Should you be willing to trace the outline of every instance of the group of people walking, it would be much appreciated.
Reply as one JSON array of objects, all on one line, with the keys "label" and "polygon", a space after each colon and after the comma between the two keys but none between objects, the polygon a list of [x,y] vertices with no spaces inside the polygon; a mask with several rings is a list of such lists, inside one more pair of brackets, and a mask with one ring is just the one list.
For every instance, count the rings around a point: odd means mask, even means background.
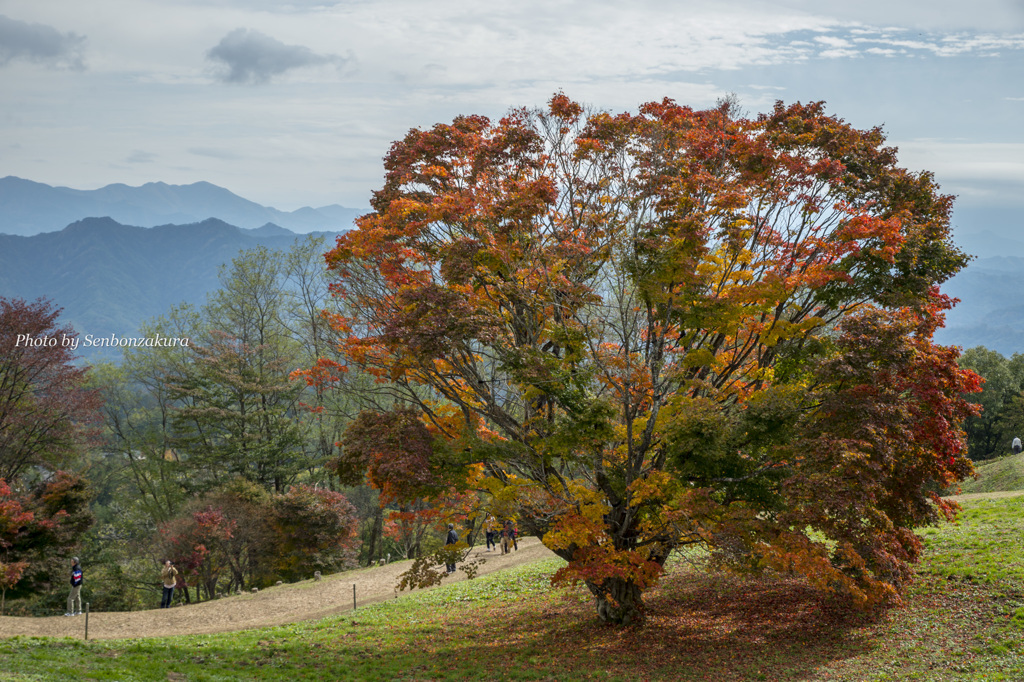
[{"label": "group of people walking", "polygon": [[[509,519],[502,525],[497,522],[492,515],[488,517],[484,525],[487,547],[486,551],[491,551],[499,547],[499,540],[502,554],[507,554],[514,549],[518,550],[517,536],[518,532],[513,521]],[[459,543],[459,536],[452,523],[448,523],[445,547]],[[446,563],[446,569],[449,574],[454,573],[456,569],[455,563]]]},{"label": "group of people walking", "polygon": [[485,528],[487,547],[487,551],[491,551],[499,547],[499,540],[502,554],[508,554],[511,548],[518,550],[517,538],[518,532],[515,525],[511,519],[506,520],[503,525],[499,524],[493,517],[488,517]]}]

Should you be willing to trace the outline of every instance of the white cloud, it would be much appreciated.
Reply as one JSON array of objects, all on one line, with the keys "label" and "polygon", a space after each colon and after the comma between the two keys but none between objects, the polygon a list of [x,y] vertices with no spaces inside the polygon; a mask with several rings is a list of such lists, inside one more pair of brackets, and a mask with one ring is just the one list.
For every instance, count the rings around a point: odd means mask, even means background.
[{"label": "white cloud", "polygon": [[818,36],[814,38],[815,42],[837,48],[848,48],[853,46],[849,40],[832,36]]},{"label": "white cloud", "polygon": [[922,139],[899,143],[900,164],[911,169],[926,169],[934,173],[944,191],[959,195],[962,201],[972,202],[983,199],[994,204],[1019,203],[1024,200],[1024,142],[976,142],[933,139]]}]

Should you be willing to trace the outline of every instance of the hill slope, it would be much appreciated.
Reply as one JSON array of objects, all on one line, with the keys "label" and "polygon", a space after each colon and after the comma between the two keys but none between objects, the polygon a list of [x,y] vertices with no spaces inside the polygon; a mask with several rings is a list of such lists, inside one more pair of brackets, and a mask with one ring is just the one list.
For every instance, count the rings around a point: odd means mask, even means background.
[{"label": "hill slope", "polygon": [[961,486],[962,494],[976,493],[1024,490],[1024,453],[1004,457],[976,464],[978,479],[965,481]]}]

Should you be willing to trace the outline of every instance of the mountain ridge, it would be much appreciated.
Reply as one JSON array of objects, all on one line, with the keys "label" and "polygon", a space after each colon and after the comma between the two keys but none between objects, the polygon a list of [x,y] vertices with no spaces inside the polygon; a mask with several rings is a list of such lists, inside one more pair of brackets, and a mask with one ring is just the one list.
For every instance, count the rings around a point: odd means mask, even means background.
[{"label": "mountain ridge", "polygon": [[92,216],[107,216],[122,224],[147,227],[171,224],[194,224],[209,218],[216,218],[243,229],[256,229],[269,223],[300,233],[351,229],[354,220],[370,209],[348,208],[335,204],[314,208],[306,206],[293,211],[282,211],[243,198],[224,188],[205,181],[184,185],[173,185],[162,182],[152,182],[137,186],[115,183],[93,190],[82,190],[45,184],[12,176],[0,177],[0,234],[24,236],[60,231],[73,222]]}]

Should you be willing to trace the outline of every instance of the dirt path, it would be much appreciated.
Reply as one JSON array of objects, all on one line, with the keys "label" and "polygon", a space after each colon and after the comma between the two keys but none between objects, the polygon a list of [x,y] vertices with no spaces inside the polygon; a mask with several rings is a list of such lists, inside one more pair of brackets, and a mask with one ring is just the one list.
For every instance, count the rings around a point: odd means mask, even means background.
[{"label": "dirt path", "polygon": [[[212,633],[241,630],[318,619],[352,609],[352,585],[356,586],[358,606],[396,598],[397,576],[409,567],[411,561],[402,561],[380,567],[366,568],[329,576],[318,582],[310,580],[188,606],[132,612],[92,612],[89,618],[89,639],[117,639]],[[0,617],[0,637],[24,636],[84,637],[85,617]],[[524,538],[519,541],[519,550],[503,556],[497,551],[488,552],[480,546],[471,552],[471,558],[482,557],[487,560],[479,569],[481,575],[555,556],[535,538]],[[465,579],[465,574],[458,572],[444,583]]]}]

